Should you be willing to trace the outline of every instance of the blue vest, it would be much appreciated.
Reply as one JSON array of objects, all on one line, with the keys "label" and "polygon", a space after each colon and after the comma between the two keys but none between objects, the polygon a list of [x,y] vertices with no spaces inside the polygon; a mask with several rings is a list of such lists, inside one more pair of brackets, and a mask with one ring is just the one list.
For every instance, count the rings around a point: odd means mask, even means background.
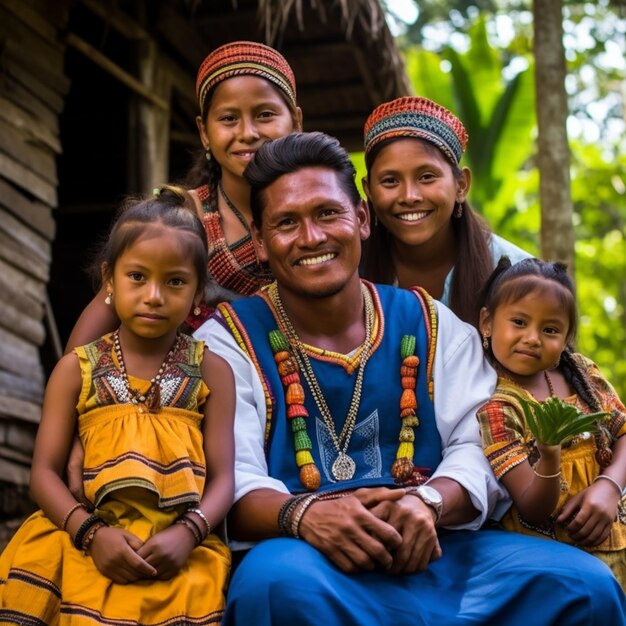
[{"label": "blue vest", "polygon": [[[436,324],[431,324],[433,302],[426,294],[367,283],[374,299],[379,323],[375,347],[366,365],[360,405],[347,453],[356,462],[356,471],[352,480],[338,481],[333,477],[331,468],[338,454],[303,374],[299,376],[305,393],[305,406],[308,412],[307,431],[313,444],[312,455],[321,474],[321,491],[341,490],[367,486],[396,484],[390,470],[399,447],[401,380],[401,340],[404,335],[414,335],[416,339],[416,354],[419,358],[416,392],[420,425],[415,428],[415,446],[414,463],[424,475],[431,475],[441,460],[441,442],[436,424],[432,399],[432,374],[431,370],[436,342]],[[266,452],[269,475],[284,482],[292,494],[305,491],[299,479],[299,469],[296,464],[293,435],[286,413],[285,392],[268,338],[269,332],[278,328],[266,295],[262,294],[220,305],[220,309],[239,344],[250,357],[257,369],[265,390],[267,409],[267,429]],[[349,374],[340,363],[309,353],[311,365],[334,420],[337,436],[341,431],[351,402],[357,371]]]}]

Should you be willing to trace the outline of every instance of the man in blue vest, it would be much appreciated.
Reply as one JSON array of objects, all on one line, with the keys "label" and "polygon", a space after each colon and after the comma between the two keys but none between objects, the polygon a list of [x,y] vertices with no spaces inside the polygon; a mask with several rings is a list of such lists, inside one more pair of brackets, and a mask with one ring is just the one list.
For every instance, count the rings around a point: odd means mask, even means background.
[{"label": "man in blue vest", "polygon": [[355,186],[353,165],[336,140],[321,133],[298,133],[262,145],[244,174],[252,187],[253,234],[259,257],[270,264],[276,282],[255,296],[219,306],[218,313],[196,333],[231,363],[237,383],[236,446],[236,501],[228,526],[234,549],[252,547],[233,574],[224,623],[241,625],[486,624],[507,626],[625,624],[625,596],[605,564],[575,548],[498,530],[480,530],[491,516],[499,516],[510,504],[483,455],[475,413],[492,393],[497,376],[484,359],[478,334],[422,291],[372,285],[358,278],[361,243],[369,235],[369,213]]}]

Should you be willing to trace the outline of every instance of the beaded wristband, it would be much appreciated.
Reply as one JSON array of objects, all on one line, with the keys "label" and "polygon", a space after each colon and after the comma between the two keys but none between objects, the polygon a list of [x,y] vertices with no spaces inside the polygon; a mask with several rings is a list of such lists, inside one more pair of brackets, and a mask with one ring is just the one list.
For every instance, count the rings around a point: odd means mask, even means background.
[{"label": "beaded wristband", "polygon": [[100,520],[97,524],[93,525],[85,536],[82,544],[82,548],[83,552],[88,553],[95,536],[96,532],[107,525],[104,521]]},{"label": "beaded wristband", "polygon": [[205,537],[209,535],[212,529],[210,524],[207,518],[199,507],[188,509],[188,512],[196,514],[204,523],[206,527],[206,533]]},{"label": "beaded wristband", "polygon": [[290,528],[292,536],[296,538],[300,538],[299,534],[299,530],[300,524],[304,514],[313,503],[319,500],[318,496],[315,494],[309,494],[298,503],[299,507],[295,513],[291,522],[291,528]]},{"label": "beaded wristband", "polygon": [[593,483],[600,479],[604,479],[609,481],[615,486],[618,491],[620,496],[624,495],[623,494],[623,490],[622,488],[616,480],[610,476],[608,475],[600,474],[593,479]]},{"label": "beaded wristband", "polygon": [[182,517],[185,521],[193,525],[197,533],[197,535],[200,539],[199,543],[203,541],[206,536],[203,531],[205,530],[204,527],[202,529],[193,518],[185,514]]},{"label": "beaded wristband", "polygon": [[67,528],[67,525],[72,514],[79,508],[85,508],[85,504],[78,502],[70,508],[65,515],[62,521],[61,528],[64,532]]},{"label": "beaded wristband", "polygon": [[282,535],[291,536],[289,521],[293,511],[301,499],[299,496],[293,496],[284,502],[281,507],[278,514],[278,525]]},{"label": "beaded wristband", "polygon": [[93,526],[102,522],[100,518],[92,514],[87,518],[83,522],[77,531],[73,541],[73,545],[79,550],[81,550],[83,545],[84,540],[87,533]]},{"label": "beaded wristband", "polygon": [[176,520],[175,523],[184,525],[189,531],[193,536],[196,543],[196,546],[200,544],[202,540],[199,534],[196,526],[191,523],[188,519],[181,517]]}]

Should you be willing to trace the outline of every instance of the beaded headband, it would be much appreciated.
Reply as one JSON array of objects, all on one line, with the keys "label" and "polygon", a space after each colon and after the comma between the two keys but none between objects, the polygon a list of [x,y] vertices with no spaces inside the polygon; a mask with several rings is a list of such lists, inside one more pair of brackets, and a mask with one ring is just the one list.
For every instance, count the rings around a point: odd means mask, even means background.
[{"label": "beaded headband", "polygon": [[224,80],[235,76],[246,75],[260,76],[270,81],[285,93],[292,104],[296,107],[296,88],[294,74],[286,59],[276,50],[263,44],[249,41],[238,41],[223,45],[213,51],[205,58],[198,71],[196,85],[196,91],[202,118],[205,113],[205,103],[212,88]]},{"label": "beaded headband", "polygon": [[385,139],[403,137],[412,137],[425,140],[433,144],[441,150],[454,164],[458,164],[467,144],[468,138],[467,132],[459,119],[444,107],[426,98],[410,96],[396,99],[378,106],[369,116],[364,126],[364,143],[366,155],[376,144]]}]

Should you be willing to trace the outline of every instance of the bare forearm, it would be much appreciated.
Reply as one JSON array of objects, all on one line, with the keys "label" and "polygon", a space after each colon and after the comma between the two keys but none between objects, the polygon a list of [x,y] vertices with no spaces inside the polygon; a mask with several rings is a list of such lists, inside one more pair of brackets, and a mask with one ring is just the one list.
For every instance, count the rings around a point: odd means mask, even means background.
[{"label": "bare forearm", "polygon": [[232,538],[242,541],[258,541],[280,535],[278,524],[278,513],[283,503],[290,498],[289,494],[282,493],[269,489],[259,489],[246,494],[233,508],[229,520],[229,530]]},{"label": "bare forearm", "polygon": [[[50,469],[39,468],[33,467],[31,475],[31,493],[33,498],[50,520],[61,528],[67,514],[77,503],[67,487],[57,473]],[[71,518],[84,518],[88,514],[77,511],[76,514],[72,514]],[[73,524],[68,524],[68,530],[72,528]]]},{"label": "bare forearm", "polygon": [[447,526],[463,524],[475,519],[479,513],[472,503],[468,492],[458,483],[454,480],[444,477],[429,480],[428,484],[436,489],[441,493],[443,501],[442,514],[437,526]]},{"label": "bare forearm", "polygon": [[534,468],[527,462],[522,463],[512,469],[503,476],[502,481],[509,492],[522,517],[529,522],[536,524],[542,524],[546,522],[557,506],[560,493],[560,446],[545,446],[539,443],[541,456]]},{"label": "bare forearm", "polygon": [[228,513],[233,503],[234,487],[234,483],[232,475],[227,474],[212,479],[206,486],[199,505],[200,510],[203,512],[212,529],[216,528],[223,520]]}]

